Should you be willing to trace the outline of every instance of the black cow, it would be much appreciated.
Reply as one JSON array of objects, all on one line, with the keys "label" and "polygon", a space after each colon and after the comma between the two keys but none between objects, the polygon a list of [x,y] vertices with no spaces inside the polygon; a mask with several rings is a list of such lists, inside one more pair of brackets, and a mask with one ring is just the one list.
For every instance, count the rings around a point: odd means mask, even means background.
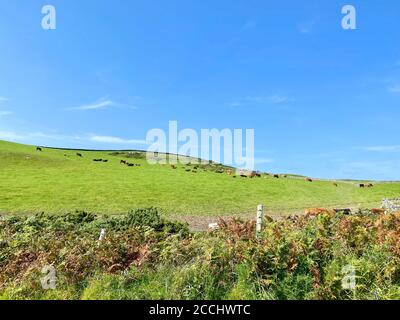
[{"label": "black cow", "polygon": [[42,151],[42,148],[38,147],[37,146],[36,151]]},{"label": "black cow", "polygon": [[77,153],[75,154],[79,157],[83,157],[83,155],[81,153]]}]

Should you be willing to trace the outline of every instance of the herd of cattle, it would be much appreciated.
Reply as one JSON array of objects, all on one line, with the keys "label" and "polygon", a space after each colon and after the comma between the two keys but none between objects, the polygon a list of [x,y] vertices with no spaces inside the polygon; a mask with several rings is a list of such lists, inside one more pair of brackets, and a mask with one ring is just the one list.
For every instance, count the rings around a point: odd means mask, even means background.
[{"label": "herd of cattle", "polygon": [[[304,212],[305,216],[312,218],[314,218],[318,216],[323,214],[327,214],[331,216],[333,216],[338,213],[342,213],[345,215],[350,215],[352,214],[352,210],[347,208],[345,209],[337,209],[317,208],[309,208],[304,210],[306,211]],[[374,208],[369,210],[371,213],[377,215],[381,215],[385,214],[385,209],[379,208]]]},{"label": "herd of cattle", "polygon": [[142,166],[140,164],[136,164],[130,163],[129,162],[125,160],[121,160],[120,163],[121,164],[125,165],[129,167],[138,167]]},{"label": "herd of cattle", "polygon": [[[242,170],[238,170],[235,175],[233,169],[220,167],[215,170],[214,172],[221,174],[225,173],[233,178],[237,178],[237,176],[244,178],[261,178],[262,176],[261,172],[256,171]],[[130,163],[126,160],[120,160],[120,165],[125,165],[129,167],[140,167],[141,164]],[[188,167],[184,167],[185,171],[187,172],[198,173],[199,166],[190,167],[190,163]],[[265,173],[265,179],[268,175],[278,179],[282,177],[287,179],[287,175],[271,174]],[[360,183],[359,186],[361,188],[371,188],[375,186],[371,183]],[[93,159],[94,162],[102,162],[107,163],[108,161],[107,159],[103,159]],[[307,177],[303,180],[309,182],[313,182],[313,179]],[[84,156],[77,151],[76,156],[81,158]],[[177,165],[172,164],[171,168],[175,170],[178,168]],[[37,147],[36,150],[41,152],[44,150],[40,147]],[[332,186],[338,187],[338,184],[334,182]],[[65,157],[69,157],[71,155],[64,154]],[[206,171],[208,170],[202,168]]]},{"label": "herd of cattle", "polygon": [[[127,165],[129,167],[138,167],[142,166],[140,164],[136,164],[130,163],[129,162],[125,160],[121,160],[120,163],[121,164]],[[110,161],[107,159],[97,158],[92,160],[95,162],[100,162],[107,163]],[[83,158],[83,154],[78,152],[76,154],[77,157],[82,158]],[[42,152],[44,150],[40,147],[36,147],[36,151]],[[65,153],[64,156],[65,157],[69,157],[71,156]]]}]

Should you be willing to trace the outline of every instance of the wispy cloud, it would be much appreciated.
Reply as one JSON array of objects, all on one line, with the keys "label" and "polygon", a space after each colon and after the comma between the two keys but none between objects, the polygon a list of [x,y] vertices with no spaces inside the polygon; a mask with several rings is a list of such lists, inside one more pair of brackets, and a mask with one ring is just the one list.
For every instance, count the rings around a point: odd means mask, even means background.
[{"label": "wispy cloud", "polygon": [[92,135],[89,139],[91,141],[104,143],[117,144],[136,144],[147,145],[146,141],[144,140],[128,139],[112,136]]},{"label": "wispy cloud", "polygon": [[273,94],[275,95],[265,96],[249,96],[245,98],[247,99],[245,100],[259,103],[272,104],[281,104],[294,101],[290,98],[289,97],[280,95],[278,94]]},{"label": "wispy cloud", "polygon": [[232,101],[234,102],[230,102],[226,104],[227,106],[232,107],[239,107],[243,105],[243,103],[238,101]]},{"label": "wispy cloud", "polygon": [[0,140],[7,140],[14,141],[23,139],[24,137],[15,133],[16,132],[4,131],[0,131]]},{"label": "wispy cloud", "polygon": [[391,160],[384,161],[358,161],[343,163],[339,171],[341,171],[345,178],[350,176],[354,179],[359,179],[361,180],[366,179],[370,179],[367,177],[374,177],[374,179],[385,181],[392,181],[398,179],[398,173],[400,169],[399,162]]},{"label": "wispy cloud", "polygon": [[256,28],[257,24],[258,23],[254,20],[249,20],[245,22],[245,23],[242,27],[243,30],[250,30]]},{"label": "wispy cloud", "polygon": [[8,131],[0,131],[0,140],[6,140],[27,143],[33,142],[38,143],[44,143],[44,141],[54,140],[57,141],[64,141],[94,142],[112,144],[124,144],[147,145],[146,140],[132,139],[126,139],[118,137],[113,136],[97,135],[92,134],[80,135],[65,135],[54,133],[32,132],[23,132],[19,133]]},{"label": "wispy cloud", "polygon": [[274,161],[274,160],[270,158],[260,158],[256,157],[254,160],[255,164],[262,165],[260,164],[264,164],[273,163]]},{"label": "wispy cloud", "polygon": [[392,145],[388,146],[373,146],[365,147],[361,148],[365,151],[376,152],[400,152],[400,145]]},{"label": "wispy cloud", "polygon": [[250,105],[284,105],[291,102],[295,101],[295,100],[286,96],[278,94],[273,94],[275,95],[261,96],[248,96],[242,99],[235,100],[225,104],[228,106],[231,107],[242,107]]},{"label": "wispy cloud", "polygon": [[3,116],[7,116],[12,114],[12,112],[10,111],[1,111],[0,109],[0,117]]},{"label": "wispy cloud", "polygon": [[397,84],[388,88],[388,91],[392,93],[400,93],[400,84]]},{"label": "wispy cloud", "polygon": [[104,97],[91,104],[82,105],[77,107],[70,108],[70,110],[79,110],[83,111],[88,110],[94,110],[105,109],[107,108],[115,105],[115,103],[111,100],[105,97]]},{"label": "wispy cloud", "polygon": [[10,101],[9,100],[9,99],[5,97],[1,96],[0,97],[0,102]]},{"label": "wispy cloud", "polygon": [[297,27],[299,33],[304,34],[308,34],[312,32],[314,27],[315,22],[313,21],[307,21],[309,22],[304,22],[299,24]]}]

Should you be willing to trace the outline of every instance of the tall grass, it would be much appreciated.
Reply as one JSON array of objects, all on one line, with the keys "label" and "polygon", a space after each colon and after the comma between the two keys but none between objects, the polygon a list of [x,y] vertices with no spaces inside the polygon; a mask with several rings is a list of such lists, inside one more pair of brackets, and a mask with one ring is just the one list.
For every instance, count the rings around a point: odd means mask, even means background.
[{"label": "tall grass", "polygon": [[[276,221],[268,220],[264,228],[261,241],[255,238],[255,227],[253,222],[236,220],[220,221],[220,229],[213,232],[203,233],[191,233],[184,224],[165,221],[155,208],[131,211],[127,214],[116,217],[97,216],[83,212],[60,215],[49,215],[43,214],[27,217],[10,216],[0,222],[0,299],[264,299],[400,299],[400,214],[376,216],[364,211],[352,216],[322,214],[315,218],[297,217]],[[44,265],[53,265],[57,273],[57,285],[55,290],[43,290],[40,280],[44,276],[41,272]],[[353,291],[342,287],[343,267],[354,266],[356,287]],[[105,228],[107,233],[104,241],[98,241],[100,228]]]}]

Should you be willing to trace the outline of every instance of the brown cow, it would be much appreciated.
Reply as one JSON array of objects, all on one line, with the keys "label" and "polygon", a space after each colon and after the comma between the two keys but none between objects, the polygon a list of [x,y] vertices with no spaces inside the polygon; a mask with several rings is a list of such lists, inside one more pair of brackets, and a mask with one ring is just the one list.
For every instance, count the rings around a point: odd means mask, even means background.
[{"label": "brown cow", "polygon": [[83,155],[81,153],[77,153],[75,154],[79,157],[83,157]]},{"label": "brown cow", "polygon": [[337,183],[333,183],[333,186],[338,187],[338,184]]},{"label": "brown cow", "polygon": [[315,217],[322,214],[334,215],[336,211],[324,208],[310,208],[305,210],[305,215],[308,217],[314,218]]},{"label": "brown cow", "polygon": [[370,210],[372,211],[371,212],[374,214],[379,215],[383,215],[385,214],[385,210],[383,209],[374,208]]},{"label": "brown cow", "polygon": [[314,181],[310,178],[305,178],[305,181],[308,182],[312,182]]},{"label": "brown cow", "polygon": [[177,166],[175,165],[171,165],[171,168],[175,170],[176,168],[177,170]]},{"label": "brown cow", "polygon": [[126,166],[127,162],[126,160],[122,160],[121,159],[120,164],[125,164]]}]

